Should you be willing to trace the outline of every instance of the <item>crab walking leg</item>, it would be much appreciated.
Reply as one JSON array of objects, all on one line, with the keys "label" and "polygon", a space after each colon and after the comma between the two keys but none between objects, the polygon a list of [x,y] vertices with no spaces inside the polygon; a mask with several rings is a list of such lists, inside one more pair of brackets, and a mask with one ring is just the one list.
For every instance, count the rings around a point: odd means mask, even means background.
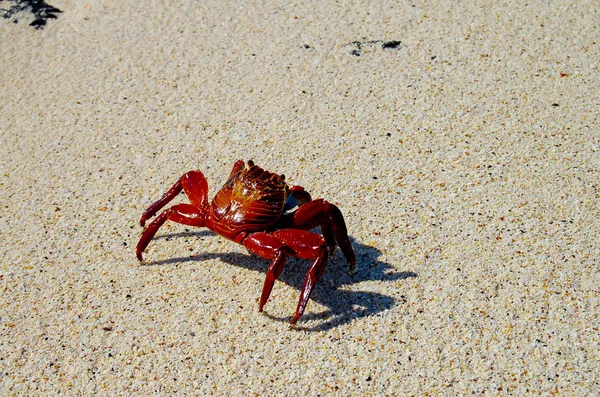
[{"label": "crab walking leg", "polygon": [[277,254],[268,268],[263,289],[259,303],[259,312],[262,312],[264,306],[268,300],[272,290],[274,283],[279,277],[285,266],[286,261],[286,257],[284,251],[280,250]]},{"label": "crab walking leg", "polygon": [[289,322],[294,325],[303,314],[312,291],[314,287],[318,282],[323,273],[327,263],[328,257],[328,251],[324,244],[320,247],[318,255],[314,262],[309,269],[305,280],[299,300],[295,315]]},{"label": "crab walking leg", "polygon": [[144,212],[140,220],[140,225],[144,226],[146,221],[154,215],[174,198],[183,190],[190,201],[194,205],[201,208],[205,208],[208,204],[208,184],[202,172],[198,171],[189,171],[182,176],[160,199],[148,207]]},{"label": "crab walking leg", "polygon": [[285,265],[286,260],[285,249],[282,242],[273,236],[263,232],[258,232],[248,236],[243,240],[243,244],[249,251],[266,259],[273,259],[268,268],[259,304],[259,311],[262,312],[264,306],[268,300],[275,281],[281,273]]},{"label": "crab walking leg", "polygon": [[351,275],[356,272],[356,258],[348,236],[346,225],[342,214],[337,206],[323,199],[316,199],[302,205],[284,221],[284,227],[295,227],[308,230],[320,225],[326,242],[332,252],[335,247],[334,237],[349,265]]},{"label": "crab walking leg", "polygon": [[143,233],[136,247],[136,256],[140,261],[144,260],[142,254],[145,249],[160,227],[164,224],[166,220],[170,220],[174,222],[191,226],[196,226],[200,227],[204,226],[205,213],[202,210],[190,204],[179,204],[165,210],[152,222],[151,222]]},{"label": "crab walking leg", "polygon": [[335,251],[335,249],[337,245],[331,224],[330,222],[327,222],[320,225],[322,234],[324,239],[326,243],[329,248],[329,254],[333,255]]},{"label": "crab walking leg", "polygon": [[322,237],[314,233],[295,229],[282,229],[271,233],[261,232],[251,234],[244,239],[243,243],[249,251],[265,258],[273,260],[267,272],[259,306],[260,312],[269,298],[274,282],[279,276],[284,267],[286,255],[291,255],[301,258],[315,260],[309,269],[308,274],[304,283],[295,315],[290,321],[293,325],[302,316],[313,288],[321,277],[327,263],[328,255],[327,247]]},{"label": "crab walking leg", "polygon": [[343,216],[338,207],[333,204],[329,204],[331,211],[333,233],[340,248],[349,265],[349,270],[350,274],[356,274],[356,258],[348,236],[347,229]]}]

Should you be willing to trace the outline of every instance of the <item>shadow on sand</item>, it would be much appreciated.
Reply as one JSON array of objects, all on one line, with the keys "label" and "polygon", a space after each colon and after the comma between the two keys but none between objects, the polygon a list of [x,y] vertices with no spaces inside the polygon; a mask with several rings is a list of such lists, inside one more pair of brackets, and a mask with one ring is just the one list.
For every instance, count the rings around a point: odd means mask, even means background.
[{"label": "shadow on sand", "polygon": [[[311,294],[311,299],[326,307],[325,311],[318,313],[305,313],[294,328],[309,331],[324,331],[349,322],[356,318],[371,316],[390,309],[397,304],[397,298],[370,291],[347,290],[339,287],[352,285],[367,281],[391,282],[408,278],[418,277],[416,273],[411,271],[397,271],[389,264],[378,259],[381,255],[380,251],[372,247],[362,244],[351,238],[357,259],[357,273],[350,277],[345,259],[338,249],[329,263],[321,279]],[[198,255],[146,262],[147,265],[167,265],[188,262],[198,262],[216,258],[233,265],[265,274],[269,264],[268,260],[250,254],[234,253],[203,253]],[[277,280],[301,290],[310,261],[293,258],[288,258],[285,269]],[[215,235],[212,231],[203,230],[198,232],[173,233],[154,237],[158,239],[166,239],[186,237],[206,237]],[[276,317],[268,314],[270,302],[264,308],[265,315],[275,320],[288,322],[292,316]],[[321,320],[313,327],[302,326],[308,320]],[[275,284],[270,301],[277,293],[277,284]],[[257,296],[261,295],[259,290]]]},{"label": "shadow on sand", "polygon": [[29,24],[37,29],[43,29],[49,19],[57,19],[57,13],[61,13],[62,11],[55,7],[46,3],[44,0],[7,0],[7,2],[14,3],[8,9],[0,8],[0,13],[4,19],[12,19],[15,24],[19,22],[18,15],[30,13],[33,18],[33,21]]}]

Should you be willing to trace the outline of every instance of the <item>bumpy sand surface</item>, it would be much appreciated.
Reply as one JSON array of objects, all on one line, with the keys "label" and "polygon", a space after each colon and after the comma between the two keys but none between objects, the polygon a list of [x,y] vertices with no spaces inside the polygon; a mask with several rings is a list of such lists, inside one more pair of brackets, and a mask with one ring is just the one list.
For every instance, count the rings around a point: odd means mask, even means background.
[{"label": "bumpy sand surface", "polygon": [[[600,4],[596,1],[516,2],[499,6],[496,2],[337,2],[241,1],[127,2],[55,0],[51,4],[62,11],[40,31],[28,26],[28,15],[0,21],[0,205],[0,395],[343,395],[595,395],[600,393],[600,191]],[[144,265],[135,258],[141,212],[189,169],[202,169],[214,194],[224,182],[235,159],[250,159],[338,205],[343,210],[358,260],[358,275],[350,276],[340,252],[331,261],[296,327],[289,326],[309,262],[290,259],[262,315],[257,304],[268,262],[209,231],[167,223],[148,247]]]}]

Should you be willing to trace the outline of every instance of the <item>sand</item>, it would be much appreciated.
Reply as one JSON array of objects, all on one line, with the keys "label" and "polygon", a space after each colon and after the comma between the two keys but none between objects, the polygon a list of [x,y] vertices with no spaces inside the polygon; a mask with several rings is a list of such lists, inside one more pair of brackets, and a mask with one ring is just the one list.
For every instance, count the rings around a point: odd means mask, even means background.
[{"label": "sand", "polygon": [[[0,204],[0,395],[373,395],[597,395],[600,391],[599,155],[600,7],[598,2],[435,2],[219,2],[122,2],[54,0],[50,4],[62,11],[41,30],[28,26],[31,16],[0,20]],[[201,169],[210,184],[210,197],[223,185],[235,160],[249,159],[339,206],[344,214],[358,261],[358,273],[352,277],[340,252],[332,259],[296,327],[289,326],[309,263],[291,258],[262,314],[257,308],[268,262],[211,232],[168,222],[151,243],[141,264],[135,256],[141,212],[188,170]]]}]

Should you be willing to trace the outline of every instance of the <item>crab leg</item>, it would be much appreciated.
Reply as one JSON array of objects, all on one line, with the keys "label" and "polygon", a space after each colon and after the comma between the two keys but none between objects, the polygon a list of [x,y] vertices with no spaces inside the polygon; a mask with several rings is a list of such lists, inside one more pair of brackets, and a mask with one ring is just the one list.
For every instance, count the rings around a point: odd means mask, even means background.
[{"label": "crab leg", "polygon": [[191,226],[196,226],[200,227],[204,226],[205,213],[202,210],[190,204],[178,204],[165,210],[151,222],[143,233],[136,247],[136,256],[140,261],[144,260],[142,254],[145,249],[158,230],[164,223],[167,220],[175,221],[174,222]]},{"label": "crab leg", "polygon": [[295,185],[290,188],[290,191],[293,197],[302,205],[312,200],[311,196],[303,187],[298,185]]},{"label": "crab leg", "polygon": [[303,314],[312,290],[319,280],[325,268],[328,257],[328,251],[324,240],[317,234],[306,231],[294,229],[282,229],[271,233],[259,232],[248,235],[243,241],[244,246],[251,252],[272,261],[267,272],[259,305],[259,312],[262,310],[270,295],[274,282],[279,276],[285,264],[286,255],[291,255],[305,259],[314,259],[306,277],[300,296],[296,312],[290,323],[295,324]]},{"label": "crab leg", "polygon": [[317,199],[308,202],[302,205],[293,213],[284,218],[281,226],[309,230],[317,226],[320,226],[325,240],[330,250],[332,254],[337,242],[349,265],[351,275],[356,272],[356,258],[349,239],[345,222],[342,214],[337,206],[323,199]]},{"label": "crab leg", "polygon": [[284,267],[286,261],[285,248],[282,242],[275,237],[265,232],[259,232],[251,234],[244,239],[242,243],[249,251],[266,259],[273,259],[268,268],[259,304],[259,311],[262,312],[264,306],[268,300],[275,281],[279,276]]},{"label": "crab leg", "polygon": [[323,273],[327,263],[328,257],[328,252],[325,246],[323,244],[316,259],[309,269],[305,279],[295,315],[290,321],[291,324],[295,324],[302,315],[304,311],[313,288],[318,282]]},{"label": "crab leg", "polygon": [[284,268],[286,262],[286,258],[284,250],[280,250],[277,254],[268,268],[259,304],[259,312],[262,312],[264,306],[268,300],[272,290],[275,281],[279,276]]},{"label": "crab leg", "polygon": [[207,195],[208,191],[208,184],[203,174],[199,171],[189,171],[182,176],[160,199],[148,207],[144,212],[140,220],[140,225],[144,226],[146,221],[154,215],[174,198],[183,190],[192,204],[202,209],[204,209],[208,204],[208,199]]}]

